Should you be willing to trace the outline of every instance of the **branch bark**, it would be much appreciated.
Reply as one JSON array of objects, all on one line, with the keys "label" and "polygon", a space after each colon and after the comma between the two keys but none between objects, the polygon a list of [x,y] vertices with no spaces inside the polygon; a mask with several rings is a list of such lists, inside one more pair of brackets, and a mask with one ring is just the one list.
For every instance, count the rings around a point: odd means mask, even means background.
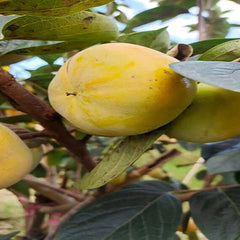
[{"label": "branch bark", "polygon": [[96,165],[86,147],[86,142],[76,140],[69,132],[64,125],[61,120],[61,118],[57,112],[56,112],[44,102],[28,91],[24,87],[17,83],[14,77],[6,71],[0,68],[0,92],[7,97],[12,105],[17,109],[28,114],[36,120],[40,122],[42,126],[46,129],[48,135],[56,140],[70,152],[78,162],[82,163],[86,170],[91,171]]},{"label": "branch bark", "polygon": [[203,18],[202,13],[204,10],[204,0],[197,0],[197,6],[199,7],[198,20],[198,25],[199,39],[200,41],[208,39],[207,38],[206,23],[204,17]]}]

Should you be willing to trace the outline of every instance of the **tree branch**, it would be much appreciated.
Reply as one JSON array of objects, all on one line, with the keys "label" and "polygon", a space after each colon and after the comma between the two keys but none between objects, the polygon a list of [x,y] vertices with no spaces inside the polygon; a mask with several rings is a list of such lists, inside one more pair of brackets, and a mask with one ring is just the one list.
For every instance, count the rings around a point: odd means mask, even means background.
[{"label": "tree branch", "polygon": [[198,20],[198,26],[199,38],[200,42],[202,40],[206,40],[207,38],[206,23],[204,17],[203,18],[202,13],[204,10],[204,0],[197,0],[197,6],[199,7]]},{"label": "tree branch", "polygon": [[77,140],[71,135],[62,122],[60,117],[58,113],[56,112],[44,102],[28,91],[22,86],[16,82],[14,77],[6,71],[0,68],[0,91],[4,96],[8,97],[12,105],[17,109],[28,114],[36,120],[40,122],[42,126],[46,129],[48,135],[55,139],[71,153],[77,161],[81,162],[85,168],[90,172],[96,165],[86,147],[86,143]]},{"label": "tree branch", "polygon": [[57,226],[50,232],[48,234],[44,239],[45,240],[53,240],[58,232],[62,226],[68,219],[85,206],[89,204],[95,200],[95,198],[94,196],[90,196],[83,201],[78,204],[66,213],[60,220]]}]

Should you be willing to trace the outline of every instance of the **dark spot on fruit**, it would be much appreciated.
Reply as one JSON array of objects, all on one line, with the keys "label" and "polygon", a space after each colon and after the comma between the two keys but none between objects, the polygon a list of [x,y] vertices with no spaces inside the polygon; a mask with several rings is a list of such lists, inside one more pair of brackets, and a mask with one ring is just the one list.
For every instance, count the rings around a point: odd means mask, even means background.
[{"label": "dark spot on fruit", "polygon": [[149,87],[150,90],[154,88],[150,87]]},{"label": "dark spot on fruit", "polygon": [[66,96],[76,96],[77,94],[76,93],[72,93],[66,92]]},{"label": "dark spot on fruit", "polygon": [[17,30],[20,26],[13,24],[11,25],[9,25],[6,29],[8,30],[13,31]]},{"label": "dark spot on fruit", "polygon": [[170,72],[168,70],[164,69],[163,71],[165,74],[169,74]]},{"label": "dark spot on fruit", "polygon": [[132,74],[131,78],[135,78],[134,74],[133,76]]}]

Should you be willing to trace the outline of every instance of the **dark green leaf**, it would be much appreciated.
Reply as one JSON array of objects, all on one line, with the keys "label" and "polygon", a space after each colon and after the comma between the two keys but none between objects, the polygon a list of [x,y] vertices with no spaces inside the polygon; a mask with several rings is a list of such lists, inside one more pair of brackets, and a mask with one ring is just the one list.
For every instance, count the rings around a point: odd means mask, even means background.
[{"label": "dark green leaf", "polygon": [[58,165],[63,157],[66,156],[66,152],[64,150],[55,148],[56,149],[54,149],[49,152],[48,151],[47,157],[48,155],[48,162],[49,166],[53,166]]},{"label": "dark green leaf", "polygon": [[46,177],[47,174],[46,169],[47,168],[45,168],[40,164],[38,164],[37,167],[35,167],[33,171],[31,173],[32,175],[39,178],[43,178]]},{"label": "dark green leaf", "polygon": [[74,13],[94,7],[106,4],[113,0],[80,0],[82,1],[76,0],[57,0],[53,1],[45,0],[27,0],[23,1],[15,0],[5,0],[0,2],[0,14],[7,15],[27,15],[58,16],[68,15]]},{"label": "dark green leaf", "polygon": [[[141,214],[144,214],[144,209],[150,207],[150,211],[152,211],[151,207],[155,200],[161,196],[165,195],[168,192],[173,190],[173,187],[169,184],[159,181],[142,181],[131,184],[117,192],[103,197],[90,204],[79,211],[64,225],[62,227],[55,240],[77,240],[81,239],[88,240],[99,240],[104,239],[105,236],[113,232],[124,223],[133,221],[134,217]],[[175,226],[181,217],[181,205],[175,198],[168,194],[169,198],[167,197],[160,200],[171,215],[168,219],[172,217],[177,219],[171,219],[169,224],[173,223],[172,227]],[[163,212],[158,209],[160,217]],[[160,229],[162,226],[159,222]],[[157,207],[160,207],[157,202]]]},{"label": "dark green leaf", "polygon": [[240,160],[239,162],[240,154],[240,144],[237,144],[232,148],[219,153],[208,159],[208,160],[206,163],[209,173],[214,174],[219,173],[230,172],[239,171],[240,169]]},{"label": "dark green leaf", "polygon": [[0,240],[9,240],[13,238],[11,237],[14,237],[17,233],[18,235],[19,231],[16,231],[12,232],[8,234],[0,234]]},{"label": "dark green leaf", "polygon": [[[10,185],[10,189],[12,189],[26,196],[27,197],[31,196],[30,195],[29,186],[24,181],[20,181],[15,184],[11,186]],[[1,237],[0,239],[1,240]]]},{"label": "dark green leaf", "polygon": [[188,44],[192,46],[194,51],[193,54],[196,55],[201,54],[210,49],[216,46],[217,45],[221,44],[225,42],[233,40],[238,40],[236,39],[228,39],[222,38],[224,39],[212,39],[196,42]]},{"label": "dark green leaf", "polygon": [[202,54],[199,58],[199,60],[208,61],[231,61],[236,59],[240,57],[240,39],[236,40],[228,41],[227,42],[220,44],[212,48],[206,52]]},{"label": "dark green leaf", "polygon": [[191,213],[195,223],[207,238],[211,240],[236,240],[240,238],[240,202],[239,198],[240,192],[240,188],[238,187],[224,190],[219,188],[218,191],[207,191],[198,193],[193,195],[190,200]]},{"label": "dark green leaf", "polygon": [[141,156],[153,143],[164,131],[162,127],[157,130],[144,134],[133,136],[126,137],[110,149],[101,162],[88,174],[86,174],[80,183],[80,189],[90,189],[99,187],[105,184],[125,170]]},{"label": "dark green leaf", "polygon": [[119,42],[123,42],[141,45],[144,46],[163,52],[166,52],[168,49],[170,45],[170,41],[168,32],[165,30],[167,29],[166,27],[157,30],[133,33],[127,34],[121,36],[116,40]]},{"label": "dark green leaf", "polygon": [[118,30],[116,24],[113,20],[106,16],[92,12],[83,11],[78,13],[71,15],[60,17],[51,17],[29,16],[24,16],[16,18],[4,25],[2,32],[4,36],[4,40],[15,39],[38,40],[52,40],[56,41],[73,40],[79,40],[92,41],[95,39],[100,42],[107,39],[110,41],[115,39],[118,34]]},{"label": "dark green leaf", "polygon": [[55,76],[52,74],[47,73],[44,73],[37,75],[29,78],[25,80],[28,83],[34,88],[38,88],[38,91],[40,87],[43,92],[46,92],[47,88],[48,88],[49,84],[53,78]]},{"label": "dark green leaf", "polygon": [[234,185],[239,184],[239,180],[238,182],[235,175],[236,175],[236,172],[227,172],[225,173],[221,173],[222,179],[223,177],[223,182],[227,185]]},{"label": "dark green leaf", "polygon": [[217,154],[227,150],[235,148],[236,145],[240,143],[240,136],[239,136],[237,137],[236,137],[221,141],[217,142],[210,143],[206,143],[202,145],[201,153],[201,157],[203,157],[206,161]]},{"label": "dark green leaf", "polygon": [[158,20],[167,20],[176,16],[179,14],[183,13],[187,13],[188,11],[187,9],[174,5],[171,5],[167,6],[161,6],[144,11],[138,14],[128,21],[126,28],[123,30],[126,32],[130,32],[133,28],[152,22]]},{"label": "dark green leaf", "polygon": [[239,79],[240,73],[240,63],[236,62],[231,62],[211,61],[188,61],[175,63],[170,64],[170,68],[171,68],[176,72],[186,77],[197,81],[216,86],[234,91],[240,92],[240,83]]},{"label": "dark green leaf", "polygon": [[28,115],[24,114],[22,115],[10,116],[0,117],[0,122],[5,123],[13,124],[23,122],[31,122],[34,120]]},{"label": "dark green leaf", "polygon": [[180,224],[182,214],[181,203],[177,198],[172,195],[168,194],[160,197],[146,207],[143,211],[139,212],[136,216],[132,218],[126,223],[120,227],[115,231],[105,238],[103,240],[130,240],[134,239],[139,240],[147,240],[151,239],[158,240],[172,240],[178,227]]}]

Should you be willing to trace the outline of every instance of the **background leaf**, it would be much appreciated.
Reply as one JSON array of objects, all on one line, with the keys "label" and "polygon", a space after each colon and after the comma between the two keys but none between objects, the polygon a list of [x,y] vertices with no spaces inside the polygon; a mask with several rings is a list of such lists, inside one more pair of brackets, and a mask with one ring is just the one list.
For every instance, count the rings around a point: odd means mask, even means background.
[{"label": "background leaf", "polygon": [[67,15],[78,12],[94,7],[106,4],[113,0],[80,0],[82,1],[76,0],[57,0],[53,1],[45,0],[27,0],[23,1],[15,0],[5,0],[0,2],[0,14],[7,15],[38,15],[47,16],[45,15],[60,16]]},{"label": "background leaf", "polygon": [[11,237],[14,237],[17,233],[18,235],[19,231],[14,231],[14,232],[7,234],[0,234],[0,240],[9,240],[13,238]]},{"label": "background leaf", "polygon": [[205,234],[208,239],[213,240],[234,240],[239,239],[240,235],[240,231],[239,227],[240,223],[240,203],[239,199],[240,189],[239,187],[224,190],[219,188],[219,191],[208,191],[202,192],[195,194],[191,197],[190,202],[191,213],[195,223],[196,223],[200,230]]},{"label": "background leaf", "polygon": [[240,92],[240,83],[239,79],[240,73],[240,63],[236,62],[230,62],[210,61],[188,61],[175,63],[170,64],[170,68],[171,68],[176,72],[186,77],[197,81],[216,86],[234,91]]},{"label": "background leaf", "polygon": [[105,240],[136,240],[146,240],[150,239],[159,240],[172,240],[178,227],[180,224],[182,212],[181,206],[181,202],[173,195],[168,194],[162,196],[158,198],[151,204],[133,218],[126,223],[104,239]]},{"label": "background leaf", "polygon": [[220,44],[212,48],[206,52],[201,55],[198,60],[211,61],[232,61],[240,57],[240,39],[236,40],[228,41],[227,42]]},{"label": "background leaf", "polygon": [[90,189],[99,187],[105,184],[125,170],[143,154],[164,131],[162,127],[157,130],[144,134],[126,137],[109,150],[103,159],[90,173],[85,175],[81,181],[79,185],[81,189]]},{"label": "background leaf", "polygon": [[166,29],[166,27],[157,30],[141,32],[136,32],[128,34],[123,35],[118,38],[117,41],[122,42],[136,44],[148,47],[162,52],[166,52],[168,49],[170,45],[170,40],[169,35]]},{"label": "background leaf", "polygon": [[218,154],[219,153],[232,148],[233,147],[237,144],[240,143],[240,136],[232,138],[226,140],[212,143],[205,143],[202,145],[201,152],[201,157],[203,157],[206,161],[212,157]]},{"label": "background leaf", "polygon": [[[148,208],[146,215],[149,215],[148,209],[151,213],[153,207],[161,216],[163,213],[163,205],[170,215],[168,219],[172,218],[169,224],[172,224],[172,230],[179,223],[181,216],[181,202],[171,195],[168,195],[160,200],[162,196],[168,192],[173,190],[173,187],[169,184],[159,181],[141,181],[129,185],[119,191],[101,198],[90,204],[75,214],[61,229],[55,240],[66,240],[64,239],[75,240],[81,239],[88,240],[97,240],[104,239],[104,236],[113,232],[119,227],[126,222],[129,224],[134,221],[134,216],[137,218],[144,214],[144,209]],[[159,198],[160,197],[159,201],[157,201],[156,206],[154,201]],[[162,207],[158,206],[161,201]],[[161,228],[161,224],[159,222],[159,228]],[[161,207],[159,209],[155,207]],[[121,239],[127,239],[126,237]]]},{"label": "background leaf", "polygon": [[144,11],[138,14],[128,21],[127,24],[126,29],[125,27],[124,32],[128,32],[132,31],[133,28],[152,22],[158,20],[167,20],[178,15],[179,14],[183,13],[187,13],[189,11],[186,9],[175,5],[172,5],[168,6],[161,6]]},{"label": "background leaf", "polygon": [[[5,61],[6,63],[6,58],[7,58],[12,55],[20,55],[18,56],[29,55],[35,56],[37,55],[63,53],[68,52],[74,50],[82,50],[86,48],[95,44],[100,43],[108,42],[112,40],[112,36],[107,35],[104,31],[101,36],[101,33],[98,34],[98,38],[94,39],[95,38],[87,40],[89,41],[84,40],[74,41],[64,41],[53,43],[45,43],[44,45],[43,41],[38,41],[40,42],[38,43],[43,42],[37,46],[25,47],[24,46],[20,47],[20,46],[14,50],[13,51],[11,47],[5,49],[4,55],[0,56],[0,62]],[[25,41],[23,40],[8,40],[9,42],[11,41],[15,42],[16,41]],[[30,40],[29,40],[29,42],[35,42]]]},{"label": "background leaf", "polygon": [[240,163],[239,159],[240,153],[240,143],[224,151],[220,152],[214,156],[209,159],[206,163],[206,165],[210,174],[222,173],[226,172],[230,172],[239,171],[240,169]]},{"label": "background leaf", "polygon": [[188,44],[192,46],[194,51],[193,54],[194,55],[201,54],[210,49],[216,46],[217,45],[221,44],[228,41],[235,40],[233,39],[229,39],[221,38],[223,39],[219,38],[221,39],[210,39],[202,41],[200,41]]},{"label": "background leaf", "polygon": [[115,22],[113,20],[106,16],[92,12],[83,11],[78,13],[66,16],[60,17],[51,17],[29,16],[24,16],[16,18],[10,21],[3,26],[2,32],[4,36],[4,40],[15,39],[38,40],[52,40],[56,41],[69,40],[81,40],[90,41],[93,39],[97,39],[101,41],[104,34],[105,34],[104,40],[108,35],[108,38],[112,40],[116,38],[118,34],[118,29]]}]

